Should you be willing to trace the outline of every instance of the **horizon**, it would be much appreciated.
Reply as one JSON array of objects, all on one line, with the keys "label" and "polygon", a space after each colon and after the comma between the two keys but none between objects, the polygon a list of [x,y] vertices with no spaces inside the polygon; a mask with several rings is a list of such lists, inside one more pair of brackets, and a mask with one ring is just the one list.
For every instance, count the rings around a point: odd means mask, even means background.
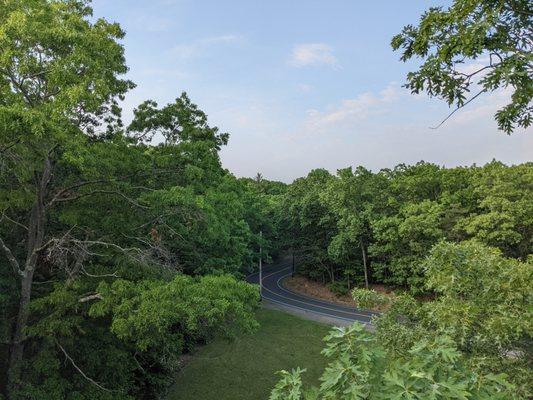
[{"label": "horizon", "polygon": [[[391,37],[408,24],[415,24],[424,10],[436,5],[447,6],[450,1],[426,1],[402,4],[390,1],[367,4],[339,1],[326,5],[319,1],[273,2],[261,4],[236,1],[229,5],[206,0],[200,4],[186,0],[159,0],[151,3],[97,0],[93,2],[94,16],[118,22],[126,32],[124,43],[129,71],[127,76],[137,84],[123,103],[124,121],[129,122],[134,107],[146,99],[153,99],[161,105],[171,102],[184,90],[207,116],[210,125],[230,134],[229,144],[221,150],[222,165],[238,177],[251,177],[260,172],[266,179],[290,182],[314,169],[324,168],[332,173],[341,168],[361,165],[373,171],[424,160],[445,167],[485,164],[494,159],[509,164],[519,164],[533,160],[533,137],[521,129],[509,136],[497,129],[493,114],[509,98],[505,89],[485,95],[458,112],[438,130],[428,128],[439,124],[452,110],[440,99],[410,94],[403,86],[406,73],[418,64],[411,62],[404,64],[390,46]],[[464,66],[468,69],[476,66],[474,62]]]}]

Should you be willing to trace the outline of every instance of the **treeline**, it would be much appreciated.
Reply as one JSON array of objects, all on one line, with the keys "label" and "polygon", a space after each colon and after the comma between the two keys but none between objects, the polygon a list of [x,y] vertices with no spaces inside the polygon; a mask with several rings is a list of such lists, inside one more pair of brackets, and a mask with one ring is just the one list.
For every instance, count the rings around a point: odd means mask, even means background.
[{"label": "treeline", "polygon": [[426,291],[424,261],[433,246],[442,241],[459,242],[472,239],[486,245],[500,249],[504,256],[524,260],[531,254],[533,246],[533,163],[510,166],[494,161],[483,166],[444,168],[424,161],[411,166],[401,164],[392,169],[384,169],[374,173],[362,167],[339,170],[335,176],[324,170],[313,170],[307,177],[298,179],[288,186],[279,218],[282,236],[286,247],[293,249],[298,258],[298,272],[312,279],[328,283],[336,292],[347,293],[352,287],[380,283],[407,288],[416,295]]}]

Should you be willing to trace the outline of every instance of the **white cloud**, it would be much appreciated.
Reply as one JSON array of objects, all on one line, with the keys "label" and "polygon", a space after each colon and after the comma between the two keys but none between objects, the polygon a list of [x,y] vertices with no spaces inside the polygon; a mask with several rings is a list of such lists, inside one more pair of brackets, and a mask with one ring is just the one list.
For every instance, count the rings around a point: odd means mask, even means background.
[{"label": "white cloud", "polygon": [[363,93],[352,99],[347,99],[343,100],[337,105],[326,111],[312,110],[307,110],[308,117],[305,124],[307,130],[329,130],[343,124],[352,124],[367,119],[370,115],[379,114],[385,111],[385,105],[394,102],[399,98],[400,94],[398,87],[394,84],[391,84],[377,94],[369,92]]},{"label": "white cloud", "polygon": [[335,68],[339,67],[337,58],[333,55],[331,47],[323,43],[310,43],[306,44],[301,44],[294,46],[289,60],[289,64],[294,67],[319,66],[323,65]]},{"label": "white cloud", "polygon": [[242,41],[242,36],[231,34],[209,37],[196,40],[194,42],[187,44],[182,44],[175,46],[170,50],[171,54],[175,55],[181,58],[193,58],[203,56],[210,47],[221,45],[226,45],[236,43]]}]

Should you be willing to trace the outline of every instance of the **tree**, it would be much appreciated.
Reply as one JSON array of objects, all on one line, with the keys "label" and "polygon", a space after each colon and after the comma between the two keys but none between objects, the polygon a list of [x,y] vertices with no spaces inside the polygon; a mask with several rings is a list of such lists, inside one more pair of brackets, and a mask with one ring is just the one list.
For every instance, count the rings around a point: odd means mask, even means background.
[{"label": "tree", "polygon": [[508,167],[498,162],[492,162],[478,169],[472,174],[470,186],[475,196],[479,199],[476,207],[472,212],[457,223],[457,229],[464,231],[467,237],[474,238],[487,245],[501,249],[506,256],[525,259],[533,252],[533,203],[529,200],[533,186],[533,170],[530,163]]},{"label": "tree", "polygon": [[[391,308],[376,320],[376,334],[370,334],[358,323],[346,328],[334,328],[326,338],[327,345],[323,352],[331,360],[322,375],[320,388],[306,390],[302,387],[300,375],[302,371],[283,372],[283,378],[272,391],[271,400],[281,399],[290,394],[292,399],[437,399],[531,399],[531,334],[532,330],[531,285],[533,277],[533,264],[503,257],[499,250],[487,247],[474,241],[457,244],[442,242],[433,247],[425,263],[427,288],[433,291],[434,299],[419,301],[408,295],[398,296],[393,302]],[[367,301],[375,296],[366,296]]]},{"label": "tree", "polygon": [[117,41],[124,35],[119,26],[100,19],[93,22],[89,20],[92,11],[82,1],[8,0],[3,2],[0,12],[0,145],[2,160],[2,175],[8,179],[10,186],[2,189],[13,192],[2,206],[3,210],[17,208],[21,203],[31,204],[31,211],[24,222],[15,222],[26,229],[25,256],[0,238],[0,245],[11,266],[20,279],[20,302],[17,321],[11,345],[9,369],[9,386],[15,389],[20,378],[19,371],[24,349],[24,332],[27,324],[33,279],[40,254],[45,246],[46,226],[51,201],[59,192],[51,193],[50,183],[56,178],[55,169],[62,157],[82,156],[79,151],[103,120],[119,123],[117,118],[116,99],[134,85],[119,77],[127,71],[124,61],[124,50]]},{"label": "tree", "polygon": [[335,264],[328,254],[327,248],[336,231],[336,221],[332,212],[320,199],[321,193],[333,177],[329,172],[323,169],[317,169],[310,172],[307,177],[295,180],[289,187],[282,199],[282,206],[280,210],[283,214],[285,228],[288,247],[293,247],[299,252],[299,271],[314,279],[321,279],[325,284],[327,276],[329,282],[335,282]]},{"label": "tree", "polygon": [[[426,92],[430,95],[442,98],[450,105],[455,105],[455,109],[439,126],[460,109],[483,94],[503,88],[511,88],[511,100],[507,105],[496,112],[495,117],[500,129],[509,135],[518,127],[526,128],[531,125],[533,108],[531,104],[533,96],[533,41],[531,35],[531,28],[533,24],[533,6],[529,0],[455,0],[447,10],[440,7],[432,8],[423,15],[418,26],[408,25],[392,39],[392,49],[402,51],[401,60],[405,61],[417,57],[424,61],[417,71],[408,73],[406,86],[414,93]],[[468,67],[468,62],[474,60],[476,67],[472,72]]]},{"label": "tree", "polygon": [[[345,270],[351,271],[356,266],[362,267],[365,287],[368,288],[370,276],[369,271],[368,248],[371,238],[370,224],[374,199],[373,182],[374,175],[363,167],[359,167],[354,171],[350,168],[339,170],[337,179],[332,180],[323,193],[322,199],[336,215],[338,222],[338,234],[333,238],[328,247],[328,252],[333,259],[344,266]],[[348,289],[350,289],[350,279],[348,274]]]},{"label": "tree", "polygon": [[424,289],[423,259],[434,244],[444,236],[440,227],[442,216],[442,208],[437,202],[425,200],[419,203],[408,202],[402,205],[398,213],[392,216],[376,219],[372,225],[375,241],[370,248],[371,255],[377,259],[374,265],[377,274],[385,282],[389,284],[409,287],[413,292],[418,293]]},{"label": "tree", "polygon": [[[265,214],[248,186],[220,166],[219,149],[227,143],[228,135],[209,125],[206,116],[184,93],[173,102],[160,108],[153,100],[142,103],[135,111],[134,119],[127,129],[122,126],[118,102],[133,84],[120,76],[127,71],[120,39],[124,36],[119,25],[93,19],[88,2],[69,0],[6,0],[0,8],[0,222],[0,334],[11,349],[0,357],[1,383],[3,393],[4,372],[8,372],[8,399],[106,399],[156,398],[174,374],[178,355],[215,335],[250,330],[255,326],[252,313],[257,301],[257,289],[237,281],[255,244],[250,227],[265,221]],[[149,347],[139,343],[151,339]],[[196,278],[209,273],[217,276]],[[176,300],[184,305],[178,310]]]}]

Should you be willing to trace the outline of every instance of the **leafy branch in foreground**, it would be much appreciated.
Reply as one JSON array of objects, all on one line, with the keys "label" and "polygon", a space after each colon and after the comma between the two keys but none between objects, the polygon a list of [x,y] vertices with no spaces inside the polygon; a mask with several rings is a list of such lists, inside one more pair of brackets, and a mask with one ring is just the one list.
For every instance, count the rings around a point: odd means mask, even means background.
[{"label": "leafy branch in foreground", "polygon": [[283,371],[281,380],[272,392],[269,400],[303,399],[344,400],[359,399],[374,400],[397,399],[450,399],[507,400],[516,398],[511,385],[503,374],[479,374],[469,368],[468,363],[455,346],[451,338],[443,336],[418,342],[401,355],[388,351],[381,345],[376,337],[366,331],[363,325],[356,323],[350,327],[334,329],[325,339],[327,346],[323,352],[331,360],[322,375],[320,387],[304,391],[301,384],[301,374],[304,370],[297,369],[290,373]]},{"label": "leafy branch in foreground", "polygon": [[449,8],[435,7],[424,13],[418,26],[408,25],[391,42],[393,49],[402,51],[401,60],[405,61],[416,57],[424,60],[417,71],[408,73],[406,86],[413,93],[425,92],[443,99],[449,104],[457,107],[436,127],[440,126],[456,112],[484,93],[509,88],[511,92],[510,102],[496,112],[495,117],[499,128],[509,135],[518,127],[526,128],[531,125],[533,117],[533,40],[532,36],[533,16],[533,7],[531,1],[525,0],[502,1],[498,0],[455,0]]}]

